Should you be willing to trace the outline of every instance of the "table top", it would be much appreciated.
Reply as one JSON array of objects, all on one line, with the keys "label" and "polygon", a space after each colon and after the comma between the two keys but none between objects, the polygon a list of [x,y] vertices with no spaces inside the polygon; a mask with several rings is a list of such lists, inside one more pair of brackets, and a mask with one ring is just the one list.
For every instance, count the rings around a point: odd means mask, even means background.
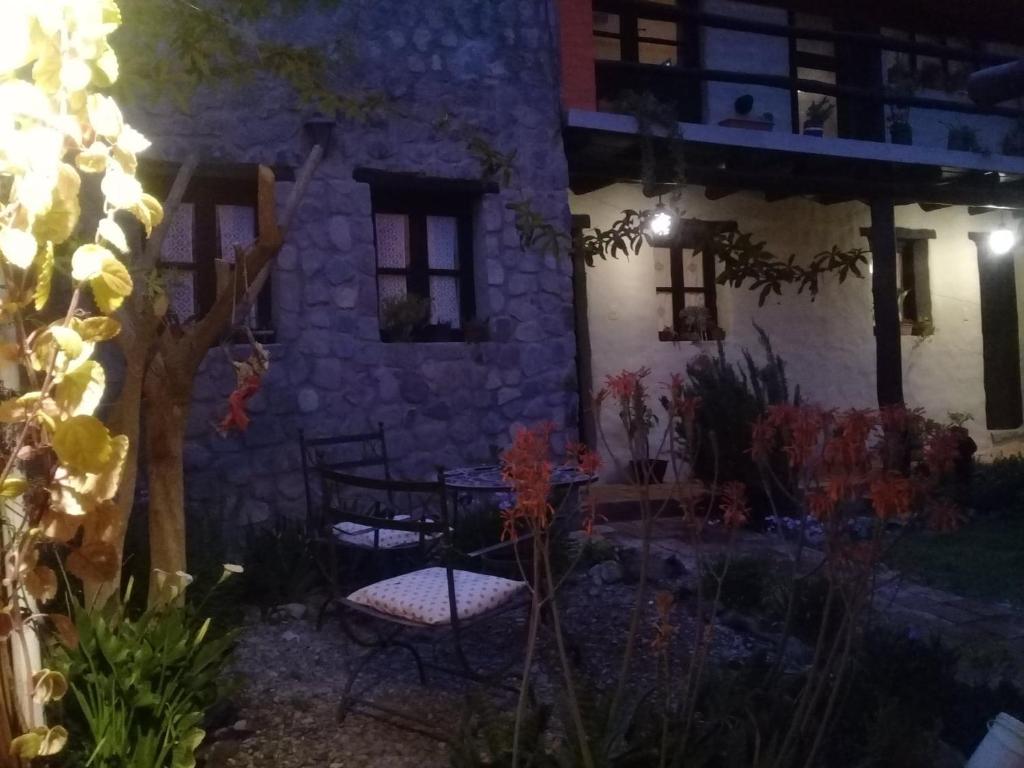
[{"label": "table top", "polygon": [[[482,466],[455,468],[444,472],[446,486],[455,489],[469,491],[509,492],[513,490],[511,484],[504,480],[499,465],[484,465]],[[553,488],[565,488],[594,483],[598,476],[583,472],[575,466],[564,465],[552,468],[551,483]]]}]

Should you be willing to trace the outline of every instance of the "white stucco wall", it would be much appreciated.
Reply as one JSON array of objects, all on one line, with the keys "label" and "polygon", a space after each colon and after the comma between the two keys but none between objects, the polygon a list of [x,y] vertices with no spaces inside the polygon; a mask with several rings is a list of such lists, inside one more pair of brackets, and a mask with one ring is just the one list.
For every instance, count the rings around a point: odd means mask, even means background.
[{"label": "white stucco wall", "polygon": [[[791,290],[759,307],[755,291],[718,286],[719,322],[726,332],[725,347],[729,358],[737,362],[744,347],[761,356],[753,321],[765,329],[787,364],[791,387],[798,384],[807,399],[833,407],[871,407],[876,401],[871,286],[867,274],[863,280],[852,277],[843,284],[828,276],[815,302]],[[929,270],[934,334],[926,338],[903,336],[904,388],[908,404],[923,407],[933,418],[944,419],[950,411],[970,412],[975,418],[968,426],[981,447],[992,444],[985,425],[977,249],[967,233],[989,231],[1000,226],[999,214],[969,215],[965,208],[950,208],[927,213],[915,205],[896,209],[897,227],[934,229],[937,237],[929,242]],[[660,384],[702,352],[715,353],[715,344],[659,342],[655,286],[669,284],[668,275],[658,273],[649,246],[628,259],[600,261],[587,274],[593,377],[596,386],[610,373],[649,365],[653,383]],[[686,190],[680,204],[687,217],[712,220],[735,220],[742,231],[752,232],[780,257],[795,253],[800,260],[834,245],[868,247],[859,230],[871,224],[867,205],[855,202],[827,206],[800,198],[770,203],[749,192],[709,202],[701,187]],[[570,199],[573,213],[590,215],[592,226],[606,227],[626,208],[650,208],[636,186],[620,184]],[[606,432],[617,435],[612,409],[604,415]],[[1021,257],[1017,256],[1018,296],[1024,296]],[[623,442],[614,447],[625,452]]]}]

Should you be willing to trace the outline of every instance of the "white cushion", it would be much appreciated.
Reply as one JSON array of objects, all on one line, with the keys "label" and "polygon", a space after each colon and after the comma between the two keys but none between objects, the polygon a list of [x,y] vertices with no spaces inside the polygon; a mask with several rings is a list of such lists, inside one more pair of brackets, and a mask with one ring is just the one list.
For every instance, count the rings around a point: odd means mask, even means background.
[{"label": "white cushion", "polygon": [[[449,625],[451,618],[446,569],[442,567],[431,567],[398,576],[369,585],[349,595],[348,600],[398,618],[430,626]],[[456,601],[459,619],[469,619],[498,607],[526,586],[523,582],[467,571],[455,570],[454,575]]]},{"label": "white cushion", "polygon": [[[394,549],[414,546],[420,543],[421,537],[419,532],[388,529],[379,529],[351,522],[342,522],[333,526],[333,534],[339,541],[348,545],[365,548]],[[438,537],[440,533],[433,533],[424,536],[422,540],[429,541]],[[394,518],[396,520],[408,519],[408,515],[401,515]]]}]

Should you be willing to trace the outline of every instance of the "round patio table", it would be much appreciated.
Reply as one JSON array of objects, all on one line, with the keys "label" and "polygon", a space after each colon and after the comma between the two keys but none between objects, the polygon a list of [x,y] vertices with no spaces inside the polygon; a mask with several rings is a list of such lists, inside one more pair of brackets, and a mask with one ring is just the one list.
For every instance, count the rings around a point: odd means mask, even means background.
[{"label": "round patio table", "polygon": [[[481,466],[456,468],[444,472],[445,483],[448,488],[464,492],[497,493],[508,493],[513,491],[512,484],[503,479],[500,465],[485,465]],[[595,482],[599,477],[583,472],[576,467],[565,465],[552,468],[551,475],[551,489],[572,489]]]}]

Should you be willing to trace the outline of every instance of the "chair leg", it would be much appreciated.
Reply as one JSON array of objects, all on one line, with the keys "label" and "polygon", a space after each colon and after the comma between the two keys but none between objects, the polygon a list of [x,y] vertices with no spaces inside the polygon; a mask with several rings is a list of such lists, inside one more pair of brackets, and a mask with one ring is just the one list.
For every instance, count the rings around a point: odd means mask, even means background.
[{"label": "chair leg", "polygon": [[393,641],[393,645],[400,647],[408,651],[412,656],[416,665],[419,679],[421,685],[427,686],[427,679],[425,670],[425,666],[420,653],[413,643],[402,641]]},{"label": "chair leg", "polygon": [[387,648],[383,644],[374,648],[362,656],[354,663],[341,696],[337,711],[337,721],[339,725],[343,723],[349,712],[353,710],[358,701],[358,697],[354,696],[353,692],[357,679],[365,668],[379,655]]}]

